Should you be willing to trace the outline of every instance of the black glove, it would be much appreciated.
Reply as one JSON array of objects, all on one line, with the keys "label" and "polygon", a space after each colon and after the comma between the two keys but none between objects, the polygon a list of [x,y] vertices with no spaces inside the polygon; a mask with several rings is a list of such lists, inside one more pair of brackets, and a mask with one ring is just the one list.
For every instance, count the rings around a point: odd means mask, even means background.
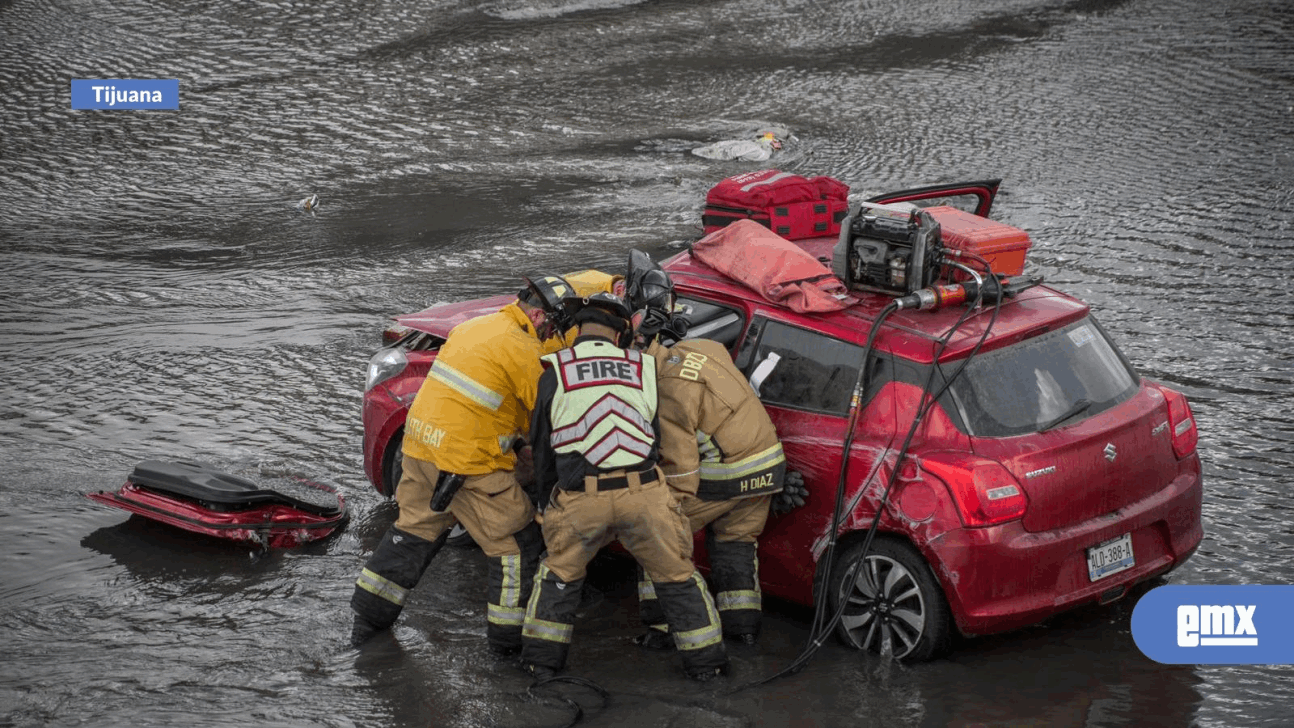
[{"label": "black glove", "polygon": [[782,515],[805,505],[809,494],[804,482],[803,475],[797,471],[789,470],[786,474],[784,481],[783,490],[773,496],[771,506],[772,512],[777,515]]}]

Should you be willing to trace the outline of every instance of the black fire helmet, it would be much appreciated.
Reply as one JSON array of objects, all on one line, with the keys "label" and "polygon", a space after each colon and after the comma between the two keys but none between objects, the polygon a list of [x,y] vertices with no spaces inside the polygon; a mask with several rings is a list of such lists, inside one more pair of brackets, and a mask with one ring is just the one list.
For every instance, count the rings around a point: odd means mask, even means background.
[{"label": "black fire helmet", "polygon": [[624,299],[612,293],[599,292],[586,297],[571,295],[564,300],[568,312],[575,324],[590,322],[601,324],[612,328],[622,335],[630,332],[632,313]]},{"label": "black fire helmet", "polygon": [[519,301],[542,309],[557,327],[557,331],[564,331],[573,325],[563,299],[574,294],[575,290],[563,277],[554,275],[546,275],[533,280],[523,276],[526,285],[518,294]]},{"label": "black fire helmet", "polygon": [[626,297],[632,311],[654,308],[667,314],[672,311],[673,297],[673,284],[666,272],[643,251],[635,249],[630,251],[626,275]]}]

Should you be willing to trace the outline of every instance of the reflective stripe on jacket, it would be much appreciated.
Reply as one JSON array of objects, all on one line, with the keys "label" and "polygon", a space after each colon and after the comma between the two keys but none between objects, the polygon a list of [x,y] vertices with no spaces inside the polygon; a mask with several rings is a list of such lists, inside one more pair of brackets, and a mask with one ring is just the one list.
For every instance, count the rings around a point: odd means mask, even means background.
[{"label": "reflective stripe on jacket", "polygon": [[550,408],[552,448],[556,454],[577,453],[598,469],[608,470],[638,465],[651,455],[657,437],[652,424],[657,405],[655,360],[633,350],[624,350],[604,340],[580,341],[573,348],[543,357],[557,373],[557,389]]},{"label": "reflective stripe on jacket", "polygon": [[440,470],[467,475],[477,475],[514,468],[515,456],[510,448],[517,437],[528,432],[530,413],[534,405],[541,368],[542,345],[525,313],[514,301],[497,312],[469,320],[455,327],[439,352],[407,415],[403,444],[404,454],[435,464]]},{"label": "reflective stripe on jacket", "polygon": [[662,467],[672,488],[711,501],[758,496],[781,491],[787,464],[774,425],[759,399],[724,347],[713,340],[685,340],[668,349],[654,342],[645,352],[657,361],[660,405]]}]

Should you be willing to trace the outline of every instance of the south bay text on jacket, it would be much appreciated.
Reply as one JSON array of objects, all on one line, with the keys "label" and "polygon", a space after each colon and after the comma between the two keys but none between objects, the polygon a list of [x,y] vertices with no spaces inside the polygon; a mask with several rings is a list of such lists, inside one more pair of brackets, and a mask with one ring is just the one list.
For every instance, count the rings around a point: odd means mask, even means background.
[{"label": "south bay text on jacket", "polygon": [[434,463],[441,470],[470,476],[514,468],[516,459],[511,447],[516,438],[527,433],[542,368],[540,358],[546,350],[526,315],[515,301],[494,313],[456,325],[439,352],[410,409],[405,426],[403,445],[405,455]]}]

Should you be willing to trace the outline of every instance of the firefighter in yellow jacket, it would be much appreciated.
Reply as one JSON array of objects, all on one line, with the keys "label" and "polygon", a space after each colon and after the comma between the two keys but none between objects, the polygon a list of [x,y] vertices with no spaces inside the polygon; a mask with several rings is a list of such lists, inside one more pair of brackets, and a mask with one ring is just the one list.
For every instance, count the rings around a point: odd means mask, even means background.
[{"label": "firefighter in yellow jacket", "polygon": [[403,473],[395,491],[400,513],[359,576],[351,603],[355,616],[351,642],[357,646],[396,621],[411,589],[416,585],[453,526],[460,522],[488,557],[487,637],[491,648],[505,654],[520,649],[524,609],[543,544],[533,505],[512,473],[516,463],[514,445],[528,432],[546,340],[558,336],[570,325],[560,301],[571,292],[571,285],[561,277],[547,276],[527,284],[516,301],[491,314],[456,325],[441,348],[407,415],[403,443]]},{"label": "firefighter in yellow jacket", "polygon": [[531,425],[536,483],[534,494],[543,510],[543,533],[548,553],[539,568],[524,620],[521,666],[539,678],[564,668],[587,565],[600,549],[617,538],[654,580],[661,607],[688,676],[705,681],[726,670],[727,662],[718,615],[702,579],[692,562],[692,536],[658,466],[659,429],[654,358],[624,347],[630,333],[630,312],[621,297],[601,292],[573,303],[573,318],[581,327],[573,347],[547,357]]},{"label": "firefighter in yellow jacket", "polygon": [[[763,616],[756,555],[757,539],[765,527],[773,495],[782,491],[787,465],[774,425],[760,400],[721,343],[702,339],[681,341],[668,348],[658,341],[673,309],[673,290],[667,274],[637,250],[632,252],[627,283],[630,300],[636,311],[638,343],[657,363],[660,404],[662,465],[671,489],[675,492],[694,532],[704,528],[711,569],[710,578],[725,637],[752,645],[756,641]],[[667,647],[666,629],[652,580],[644,576],[638,585],[643,619],[650,628],[638,641],[646,646]]]}]

